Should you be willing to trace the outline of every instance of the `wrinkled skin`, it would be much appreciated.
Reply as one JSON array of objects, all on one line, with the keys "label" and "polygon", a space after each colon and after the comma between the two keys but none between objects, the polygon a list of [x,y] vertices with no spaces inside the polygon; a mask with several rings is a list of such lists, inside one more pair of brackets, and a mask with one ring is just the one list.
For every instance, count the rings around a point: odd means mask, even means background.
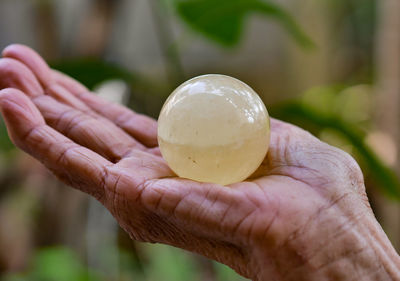
[{"label": "wrinkled skin", "polygon": [[133,112],[122,106],[109,103],[90,93],[85,87],[66,75],[50,69],[41,57],[27,46],[11,45],[4,50],[0,66],[0,107],[11,138],[16,145],[40,161],[62,181],[95,197],[111,212],[119,223],[134,240],[164,243],[192,251],[226,264],[244,276],[257,280],[389,280],[399,273],[398,257],[373,215],[366,196],[362,174],[356,162],[346,153],[322,142],[298,127],[277,120],[271,119],[271,143],[269,152],[263,163],[250,179],[226,187],[214,184],[197,182],[176,177],[161,157],[157,144],[157,125],[155,120]]}]

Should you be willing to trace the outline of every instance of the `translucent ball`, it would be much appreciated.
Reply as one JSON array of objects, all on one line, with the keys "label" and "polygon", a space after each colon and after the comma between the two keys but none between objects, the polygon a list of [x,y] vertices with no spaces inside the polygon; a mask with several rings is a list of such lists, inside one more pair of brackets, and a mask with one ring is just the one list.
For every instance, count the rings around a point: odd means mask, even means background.
[{"label": "translucent ball", "polygon": [[246,84],[230,76],[210,74],[196,77],[180,85],[167,99],[160,113],[158,121],[158,141],[162,155],[170,167],[178,176],[202,182],[210,182],[225,185],[242,181],[249,177],[259,166],[265,157],[269,146],[270,131],[269,116],[264,104],[258,95]]}]

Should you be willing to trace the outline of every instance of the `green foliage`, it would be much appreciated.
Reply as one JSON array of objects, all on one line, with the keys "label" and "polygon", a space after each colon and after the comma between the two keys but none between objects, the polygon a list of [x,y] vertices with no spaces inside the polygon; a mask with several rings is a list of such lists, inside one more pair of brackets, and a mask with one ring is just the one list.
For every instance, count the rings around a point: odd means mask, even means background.
[{"label": "green foliage", "polygon": [[[160,244],[149,244],[139,244],[138,251],[140,255],[143,268],[139,269],[135,264],[137,263],[133,257],[132,252],[128,252],[124,250],[120,249],[120,272],[121,280],[126,280],[145,281],[152,280],[156,281],[160,280],[167,281],[187,281],[185,280],[198,281],[203,280],[204,270],[197,256],[186,251],[166,245]],[[212,267],[215,273],[215,280],[222,281],[244,281],[249,279],[242,277],[229,267],[220,263],[213,262]]]},{"label": "green foliage", "polygon": [[15,148],[8,135],[6,126],[5,125],[1,117],[0,118],[0,153],[2,153],[3,154],[12,150]]},{"label": "green foliage", "polygon": [[217,280],[222,281],[240,281],[249,280],[239,275],[232,269],[225,265],[220,263],[214,262],[214,267],[216,272]]},{"label": "green foliage", "polygon": [[[109,276],[106,278],[104,274],[100,274],[100,268],[95,271],[87,269],[87,266],[82,263],[80,258],[71,250],[62,246],[41,249],[34,255],[30,269],[24,273],[17,273],[9,274],[2,279],[4,281],[96,281],[113,280],[126,281],[130,280],[141,281],[156,280],[171,281],[198,281],[202,280],[203,270],[199,264],[196,256],[183,250],[165,245],[157,244],[140,244],[140,252],[144,261],[143,268],[140,269],[134,266],[135,262],[131,253],[119,248],[119,255],[118,276]],[[242,281],[247,280],[236,273],[231,269],[224,265],[214,262],[213,265],[216,275],[216,280],[221,281]],[[101,269],[106,268],[111,265],[104,264]]]},{"label": "green foliage", "polygon": [[184,281],[189,280],[198,281],[200,274],[196,267],[196,266],[188,253],[176,248],[161,244],[159,245],[142,245],[149,259],[146,268],[146,274],[148,279],[153,280],[176,281]]},{"label": "green foliage", "polygon": [[102,279],[92,272],[88,271],[87,267],[82,264],[76,254],[67,248],[61,247],[55,247],[53,248],[48,248],[38,251],[34,257],[31,269],[25,274],[11,274],[5,278],[5,281],[73,281],[101,281]]},{"label": "green foliage", "polygon": [[311,47],[313,44],[309,37],[305,34],[295,21],[292,16],[283,9],[274,3],[260,0],[173,0],[178,14],[182,20],[195,30],[201,33],[207,37],[224,46],[229,47],[235,46],[239,41],[242,33],[243,27],[246,17],[250,14],[259,14],[274,19],[280,23],[299,44],[305,47]]},{"label": "green foliage", "polygon": [[75,280],[79,281],[94,280],[99,280],[96,278],[90,278],[88,273],[86,269],[78,260],[75,254],[71,251],[65,248],[51,248],[42,250],[38,253],[34,261],[34,269],[31,275],[33,280],[53,281],[66,281]]}]

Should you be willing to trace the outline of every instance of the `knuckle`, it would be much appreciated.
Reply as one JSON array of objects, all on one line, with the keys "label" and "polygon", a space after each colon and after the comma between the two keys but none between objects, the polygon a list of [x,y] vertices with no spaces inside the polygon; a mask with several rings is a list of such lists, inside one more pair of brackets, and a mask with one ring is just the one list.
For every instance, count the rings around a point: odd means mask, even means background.
[{"label": "knuckle", "polygon": [[342,150],[337,148],[331,147],[331,152],[335,159],[335,168],[337,177],[336,180],[340,180],[348,186],[350,186],[353,190],[363,193],[361,192],[365,191],[363,174],[359,165],[355,159],[348,153]]},{"label": "knuckle", "polygon": [[158,188],[157,185],[151,185],[149,189],[149,182],[143,182],[143,183],[139,185],[140,195],[140,202],[145,206],[155,211],[158,211],[160,204],[160,203],[166,195],[166,191],[161,188]]},{"label": "knuckle", "polygon": [[311,144],[305,149],[303,151],[298,158],[301,158],[300,162],[311,171],[312,176],[309,180],[314,183],[325,186],[327,185],[331,186],[333,185],[339,187],[349,187],[355,191],[361,193],[365,191],[363,174],[357,162],[349,153],[325,143],[318,141]]},{"label": "knuckle", "polygon": [[78,146],[77,145],[73,145],[66,148],[62,151],[58,157],[55,162],[57,165],[64,166],[70,164],[68,163],[70,158],[74,156],[72,154],[74,153]]},{"label": "knuckle", "polygon": [[[118,126],[123,127],[124,127],[133,122],[134,116],[135,115],[131,113],[133,112],[123,110],[120,115],[116,118],[115,122]],[[116,105],[113,106],[116,107]]]},{"label": "knuckle", "polygon": [[118,208],[117,207],[119,204],[122,197],[120,195],[121,191],[121,184],[122,186],[124,180],[122,175],[115,173],[110,167],[106,167],[102,170],[101,177],[101,189],[104,191],[105,195],[105,200],[107,204],[107,205],[113,213],[117,213],[116,212]]},{"label": "knuckle", "polygon": [[348,153],[343,151],[341,151],[342,156],[341,154],[343,165],[344,165],[346,174],[348,175],[350,179],[353,179],[360,183],[363,183],[363,175],[360,167],[356,160]]},{"label": "knuckle", "polygon": [[11,138],[13,142],[16,146],[29,154],[35,156],[35,150],[34,148],[35,144],[39,143],[40,141],[41,136],[42,132],[40,131],[44,128],[41,126],[35,126],[30,129],[23,135],[18,136],[18,135],[13,136],[12,134]]}]

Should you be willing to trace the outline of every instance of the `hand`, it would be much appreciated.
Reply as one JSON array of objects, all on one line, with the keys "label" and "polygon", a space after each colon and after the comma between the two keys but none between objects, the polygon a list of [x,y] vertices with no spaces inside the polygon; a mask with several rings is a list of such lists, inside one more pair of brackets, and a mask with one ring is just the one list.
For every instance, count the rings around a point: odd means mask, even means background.
[{"label": "hand", "polygon": [[271,119],[271,146],[265,161],[249,180],[227,186],[193,181],[176,177],[161,157],[157,144],[156,121],[118,105],[109,103],[92,94],[81,84],[63,74],[49,68],[42,58],[32,50],[22,45],[11,45],[4,50],[0,66],[0,107],[11,138],[16,145],[39,160],[62,181],[95,197],[112,213],[122,227],[136,240],[168,244],[198,253],[228,265],[244,276],[259,280],[378,280],[396,276],[400,269],[398,257],[373,215],[366,196],[362,174],[356,162],[346,153],[322,142],[299,128],[277,120]]}]

